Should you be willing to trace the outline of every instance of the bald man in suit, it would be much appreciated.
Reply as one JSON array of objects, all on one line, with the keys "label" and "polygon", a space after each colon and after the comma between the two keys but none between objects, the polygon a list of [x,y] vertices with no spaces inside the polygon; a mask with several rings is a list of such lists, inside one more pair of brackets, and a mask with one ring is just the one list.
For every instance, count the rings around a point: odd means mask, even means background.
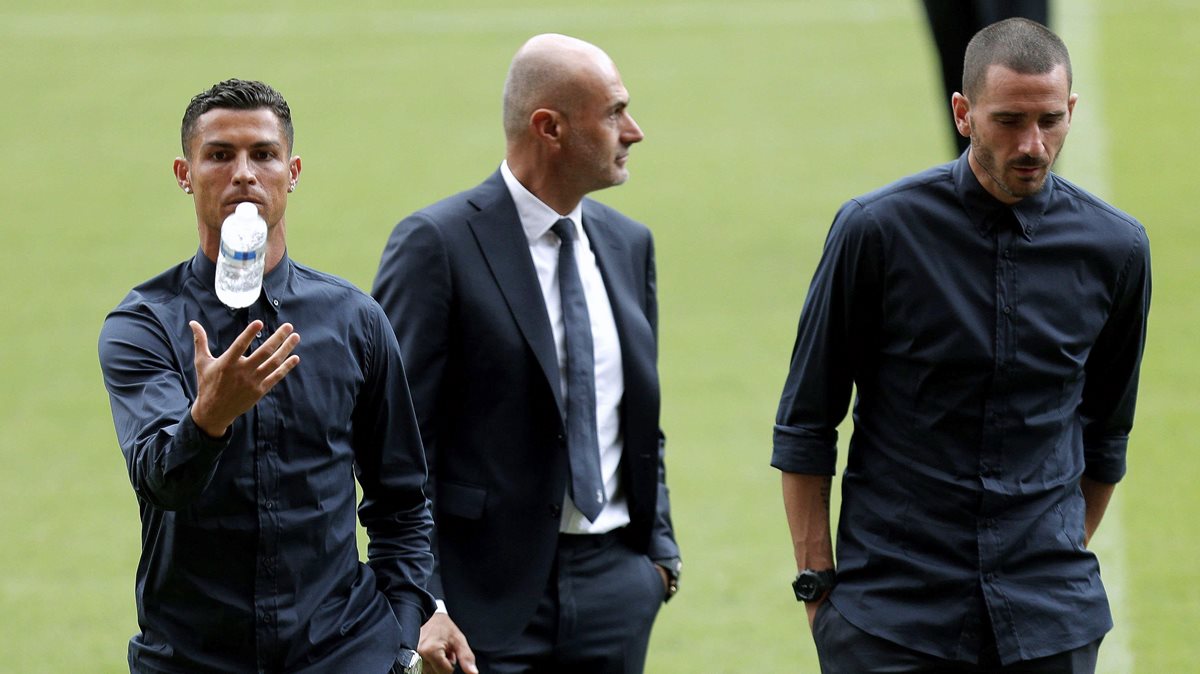
[{"label": "bald man in suit", "polygon": [[443,607],[423,628],[420,650],[430,670],[495,673],[636,673],[643,669],[651,627],[661,604],[676,591],[681,562],[672,527],[665,478],[657,364],[657,305],[653,241],[648,228],[584,195],[625,182],[630,148],[644,136],[628,111],[629,96],[612,59],[595,45],[561,35],[539,35],[529,40],[515,55],[504,89],[505,161],[484,183],[414,213],[396,225],[383,254],[373,293],[387,312],[399,338],[430,467],[429,492],[434,501],[436,569],[429,588]]}]

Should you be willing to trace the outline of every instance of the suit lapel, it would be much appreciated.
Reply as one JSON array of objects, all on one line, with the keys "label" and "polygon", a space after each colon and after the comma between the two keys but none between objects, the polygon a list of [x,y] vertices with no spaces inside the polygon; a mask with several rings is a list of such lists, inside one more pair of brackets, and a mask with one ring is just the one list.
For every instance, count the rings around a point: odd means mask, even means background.
[{"label": "suit lapel", "polygon": [[619,335],[624,345],[625,338],[626,313],[636,306],[636,299],[631,284],[632,278],[629,267],[631,255],[627,248],[606,224],[604,220],[596,215],[594,209],[589,208],[589,202],[584,200],[583,225],[597,260],[614,315]]},{"label": "suit lapel", "polygon": [[584,200],[583,225],[595,254],[611,305],[621,347],[627,397],[632,393],[636,396],[642,389],[643,369],[639,364],[648,352],[645,340],[649,340],[649,353],[654,350],[653,337],[647,329],[635,273],[631,266],[635,257],[627,242],[617,235],[613,228],[589,206],[590,201]]},{"label": "suit lapel", "polygon": [[529,245],[521,226],[515,206],[498,170],[469,199],[479,212],[467,220],[492,274],[520,331],[529,345],[553,392],[561,414],[565,416],[565,406],[561,389],[557,357],[552,330],[548,318],[545,303],[529,251]]}]

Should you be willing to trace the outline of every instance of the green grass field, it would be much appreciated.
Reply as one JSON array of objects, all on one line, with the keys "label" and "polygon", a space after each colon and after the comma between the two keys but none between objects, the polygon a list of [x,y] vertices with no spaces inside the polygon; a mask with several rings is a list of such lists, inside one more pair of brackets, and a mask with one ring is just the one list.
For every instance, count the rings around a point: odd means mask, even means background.
[{"label": "green grass field", "polygon": [[[97,3],[0,1],[0,60],[4,83],[0,120],[0,276],[5,292],[0,340],[0,672],[124,672],[127,639],[137,629],[132,587],[139,548],[137,508],[113,431],[94,347],[102,319],[132,285],[191,255],[196,247],[193,211],[171,177],[182,111],[191,95],[228,76],[262,79],[281,89],[293,107],[304,173],[289,210],[290,252],[295,258],[369,288],[383,243],[394,221],[422,205],[481,181],[503,158],[498,97],[509,58],[525,37],[545,30],[571,33],[603,46],[618,62],[647,142],[633,149],[629,184],[595,196],[652,226],[658,239],[664,416],[675,519],[686,562],[683,593],[659,615],[648,672],[817,672],[807,625],[787,586],[794,570],[775,471],[769,467],[771,427],[805,290],[834,210],[845,199],[950,157],[946,104],[935,80],[935,56],[916,0],[690,2],[638,0],[546,4],[523,0],[432,3],[304,0],[172,6],[120,0]],[[1200,108],[1200,6],[1184,0],[1076,0],[1055,4],[1057,26],[1074,53],[1079,104],[1060,170],[1145,222],[1154,246],[1155,302],[1128,472],[1096,541],[1119,625],[1101,650],[1101,672],[1200,672],[1200,492],[1197,467],[1200,221],[1191,202]]]}]

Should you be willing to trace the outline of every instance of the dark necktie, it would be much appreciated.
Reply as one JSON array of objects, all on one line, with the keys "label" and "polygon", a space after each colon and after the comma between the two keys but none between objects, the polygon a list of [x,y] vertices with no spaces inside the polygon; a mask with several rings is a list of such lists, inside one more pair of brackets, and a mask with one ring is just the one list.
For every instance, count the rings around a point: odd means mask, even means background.
[{"label": "dark necktie", "polygon": [[606,498],[602,479],[597,435],[593,340],[588,309],[574,251],[575,225],[570,219],[562,218],[550,228],[560,239],[558,274],[565,334],[567,407],[566,420],[572,499],[577,507],[589,521],[594,522],[605,504]]}]

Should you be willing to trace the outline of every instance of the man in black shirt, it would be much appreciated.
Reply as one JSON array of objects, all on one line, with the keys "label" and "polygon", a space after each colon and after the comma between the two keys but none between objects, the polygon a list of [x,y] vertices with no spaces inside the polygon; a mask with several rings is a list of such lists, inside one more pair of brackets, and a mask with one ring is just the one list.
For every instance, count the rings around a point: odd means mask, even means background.
[{"label": "man in black shirt", "polygon": [[[1151,294],[1147,233],[1137,221],[1050,172],[1068,131],[1075,101],[1067,47],[1048,29],[1027,19],[1009,19],[980,30],[967,49],[962,92],[952,98],[956,126],[972,143],[960,158],[847,202],[835,218],[806,302],[776,424],[772,464],[783,472],[784,500],[800,574],[793,586],[798,599],[805,600],[823,672],[1094,672],[1097,650],[1112,621],[1096,558],[1086,547],[1124,470]],[[836,573],[829,524],[829,503],[838,428],[854,385],[857,389],[838,533]]]},{"label": "man in black shirt", "polygon": [[[379,305],[348,282],[293,262],[286,251],[284,211],[301,171],[300,157],[291,156],[293,136],[290,110],[279,92],[261,83],[229,79],[194,97],[181,125],[184,156],[175,160],[174,173],[182,191],[193,195],[201,248],[194,257],[133,289],[105,321],[98,345],[117,434],[140,507],[143,547],[135,585],[140,632],[129,641],[129,670],[139,673],[219,672],[374,673],[417,671],[419,628],[435,607],[424,587],[433,567],[429,541],[432,521],[423,487],[427,468],[396,339]],[[268,227],[262,292],[250,307],[230,310],[216,298],[214,283],[222,223],[242,201],[255,204]],[[359,561],[355,528],[355,475],[364,495],[358,513],[371,540],[366,565]]]}]

